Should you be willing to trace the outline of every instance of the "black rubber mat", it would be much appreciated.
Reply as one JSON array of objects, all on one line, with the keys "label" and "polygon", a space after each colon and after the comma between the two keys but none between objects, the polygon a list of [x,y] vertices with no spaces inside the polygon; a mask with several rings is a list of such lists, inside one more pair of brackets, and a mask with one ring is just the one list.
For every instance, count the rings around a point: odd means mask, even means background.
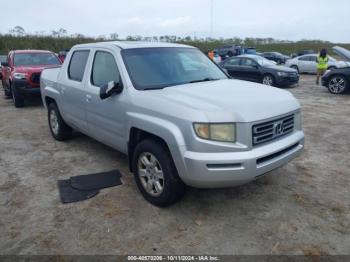
[{"label": "black rubber mat", "polygon": [[74,189],[86,191],[84,190],[96,190],[111,187],[117,186],[122,184],[121,179],[120,181],[121,176],[120,172],[117,170],[113,170],[113,171],[98,173],[94,174],[71,177],[70,180],[71,185]]},{"label": "black rubber mat", "polygon": [[70,179],[66,180],[60,180],[58,181],[58,185],[61,203],[71,203],[86,200],[91,198],[95,196],[99,193],[99,190],[95,190],[85,191],[74,189],[71,185],[71,180]]}]

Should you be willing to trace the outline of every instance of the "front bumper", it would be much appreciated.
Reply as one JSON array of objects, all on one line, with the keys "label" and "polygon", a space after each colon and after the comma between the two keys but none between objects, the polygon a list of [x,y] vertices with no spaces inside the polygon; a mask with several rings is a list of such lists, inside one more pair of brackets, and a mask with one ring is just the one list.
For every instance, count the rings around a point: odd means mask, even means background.
[{"label": "front bumper", "polygon": [[40,86],[38,87],[36,86],[34,87],[28,84],[26,80],[17,80],[17,79],[13,81],[13,87],[15,88],[16,92],[23,96],[30,96],[28,95],[35,96],[39,96],[41,95],[40,90]]},{"label": "front bumper", "polygon": [[256,179],[260,176],[266,173],[282,166],[286,164],[300,154],[304,147],[304,133],[301,131],[297,131],[286,137],[268,144],[254,148],[250,151],[222,153],[202,153],[185,151],[184,158],[186,171],[186,175],[180,176],[185,183],[190,186],[202,188],[212,188],[229,187],[244,184]]},{"label": "front bumper", "polygon": [[299,75],[297,76],[280,77],[277,77],[276,82],[277,85],[280,86],[288,86],[297,84],[299,81],[299,77],[300,79]]},{"label": "front bumper", "polygon": [[330,78],[324,76],[321,78],[321,82],[322,86],[327,87],[329,79]]}]

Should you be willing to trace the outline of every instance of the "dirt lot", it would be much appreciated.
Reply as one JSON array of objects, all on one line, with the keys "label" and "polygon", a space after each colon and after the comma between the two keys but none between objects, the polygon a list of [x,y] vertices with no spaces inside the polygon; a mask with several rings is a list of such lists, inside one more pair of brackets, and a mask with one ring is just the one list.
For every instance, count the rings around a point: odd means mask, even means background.
[{"label": "dirt lot", "polygon": [[[204,254],[346,254],[350,254],[350,95],[338,96],[331,95],[326,89],[314,85],[314,76],[303,76],[299,87],[287,89],[300,100],[303,112],[303,123],[306,136],[306,147],[304,153],[297,159],[256,182],[238,188],[218,190],[204,190],[190,189],[182,201],[168,209],[159,209],[147,203],[138,192],[132,176],[128,171],[126,157],[111,149],[79,133],[70,142],[60,143],[53,140],[47,126],[46,112],[38,99],[23,109],[15,109],[11,101],[0,97],[0,254]],[[79,203],[64,205],[60,203],[56,184],[58,179],[65,179],[77,175],[110,170],[119,168],[123,175],[123,186],[103,190],[95,198]]]}]

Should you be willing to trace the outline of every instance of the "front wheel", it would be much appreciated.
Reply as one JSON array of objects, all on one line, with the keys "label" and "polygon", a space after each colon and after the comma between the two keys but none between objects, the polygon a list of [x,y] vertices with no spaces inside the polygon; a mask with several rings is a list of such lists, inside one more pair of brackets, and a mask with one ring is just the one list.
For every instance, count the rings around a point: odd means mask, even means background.
[{"label": "front wheel", "polygon": [[13,84],[11,86],[11,90],[13,102],[15,107],[18,108],[20,108],[24,106],[24,98],[18,93]]},{"label": "front wheel", "polygon": [[272,75],[268,74],[266,75],[264,75],[262,81],[262,82],[264,85],[273,86],[275,85],[275,79]]},{"label": "front wheel", "polygon": [[8,99],[13,97],[12,96],[10,85],[9,87],[4,81],[3,79],[2,82],[2,86],[4,90],[5,99],[6,98]]},{"label": "front wheel", "polygon": [[139,142],[135,149],[133,157],[133,170],[137,186],[142,195],[147,201],[156,206],[163,207],[168,206],[178,201],[185,193],[185,186],[179,177],[171,156],[166,147],[160,142],[154,139],[150,139]]},{"label": "front wheel", "polygon": [[348,87],[348,84],[346,78],[343,76],[333,76],[329,81],[327,86],[330,93],[335,94],[342,94],[346,92]]},{"label": "front wheel", "polygon": [[55,103],[51,103],[48,107],[48,121],[50,130],[52,135],[55,139],[59,141],[63,141],[68,139],[71,137],[72,133],[72,128],[67,125],[64,121],[60,113],[56,104]]}]

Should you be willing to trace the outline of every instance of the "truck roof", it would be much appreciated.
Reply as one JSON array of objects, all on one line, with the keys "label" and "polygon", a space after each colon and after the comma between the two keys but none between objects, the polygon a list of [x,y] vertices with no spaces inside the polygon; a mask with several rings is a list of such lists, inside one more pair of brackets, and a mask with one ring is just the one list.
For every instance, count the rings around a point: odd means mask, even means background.
[{"label": "truck roof", "polygon": [[85,44],[81,44],[74,46],[77,47],[109,47],[116,46],[122,49],[144,48],[161,47],[181,47],[194,48],[194,47],[186,45],[163,42],[152,42],[132,41],[110,41],[106,42],[101,42]]}]

